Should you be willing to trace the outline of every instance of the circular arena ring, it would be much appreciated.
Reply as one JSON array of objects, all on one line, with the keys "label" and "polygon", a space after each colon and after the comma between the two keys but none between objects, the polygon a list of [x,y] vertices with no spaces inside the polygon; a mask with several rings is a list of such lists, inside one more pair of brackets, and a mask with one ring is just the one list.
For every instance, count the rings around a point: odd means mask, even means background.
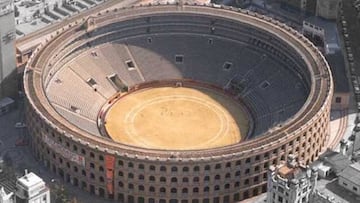
[{"label": "circular arena ring", "polygon": [[153,149],[176,150],[186,150],[203,149],[219,147],[237,143],[252,135],[252,124],[251,115],[245,106],[232,95],[220,88],[209,84],[204,84],[196,81],[182,80],[174,80],[170,81],[159,81],[143,83],[134,87],[125,93],[118,93],[114,98],[110,98],[103,107],[99,116],[99,127],[103,133],[113,140],[124,144]]},{"label": "circular arena ring", "polygon": [[26,121],[32,138],[31,145],[34,154],[47,167],[66,181],[93,194],[121,202],[159,202],[163,203],[190,202],[234,202],[252,197],[266,191],[267,171],[269,166],[286,160],[288,154],[295,154],[305,165],[315,160],[324,149],[329,133],[329,122],[331,99],[333,92],[332,76],[326,60],[313,44],[296,31],[273,19],[245,10],[213,5],[193,5],[182,4],[150,5],[104,11],[81,21],[73,22],[55,33],[38,47],[30,59],[24,74],[24,86],[27,100],[26,111]]}]

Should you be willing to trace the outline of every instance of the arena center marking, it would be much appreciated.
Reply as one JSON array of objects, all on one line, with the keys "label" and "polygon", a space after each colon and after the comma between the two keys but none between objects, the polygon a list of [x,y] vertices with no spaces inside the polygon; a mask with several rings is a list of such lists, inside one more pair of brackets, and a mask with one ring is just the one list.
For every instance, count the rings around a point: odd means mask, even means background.
[{"label": "arena center marking", "polygon": [[[205,146],[210,144],[220,136],[228,132],[229,126],[229,120],[225,113],[219,106],[202,99],[185,95],[175,95],[171,96],[164,96],[160,97],[141,103],[129,111],[125,118],[125,123],[131,127],[126,129],[127,134],[132,138],[134,142],[140,143],[146,146],[149,146],[146,141],[139,136],[134,125],[134,119],[144,108],[149,107],[153,104],[157,104],[168,101],[174,100],[178,100],[191,101],[207,107],[216,114],[219,119],[220,123],[220,128],[213,138],[202,144],[197,146]],[[222,116],[218,115],[222,113]]]},{"label": "arena center marking", "polygon": [[247,115],[242,106],[231,98],[219,92],[212,89],[203,88],[173,87],[160,87],[145,89],[131,93],[115,102],[110,108],[105,117],[105,127],[109,136],[115,141],[130,145],[154,149],[173,149],[182,150],[203,149],[223,146],[236,143],[240,141],[241,137],[245,137],[249,127]]}]

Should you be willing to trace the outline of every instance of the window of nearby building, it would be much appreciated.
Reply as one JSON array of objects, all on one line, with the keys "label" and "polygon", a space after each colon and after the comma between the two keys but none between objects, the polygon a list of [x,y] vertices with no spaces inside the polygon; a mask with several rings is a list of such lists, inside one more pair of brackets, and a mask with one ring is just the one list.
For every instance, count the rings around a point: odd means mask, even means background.
[{"label": "window of nearby building", "polygon": [[182,55],[175,55],[175,62],[179,64],[182,64],[184,60],[184,56]]},{"label": "window of nearby building", "polygon": [[211,38],[209,38],[208,41],[209,44],[213,44],[213,39]]},{"label": "window of nearby building", "polygon": [[284,192],[284,188],[283,188],[279,186],[278,189],[279,192],[282,193]]},{"label": "window of nearby building", "polygon": [[341,97],[336,97],[335,100],[336,103],[341,103]]},{"label": "window of nearby building", "polygon": [[232,66],[232,63],[230,62],[225,62],[223,65],[223,69],[226,70],[230,70]]}]

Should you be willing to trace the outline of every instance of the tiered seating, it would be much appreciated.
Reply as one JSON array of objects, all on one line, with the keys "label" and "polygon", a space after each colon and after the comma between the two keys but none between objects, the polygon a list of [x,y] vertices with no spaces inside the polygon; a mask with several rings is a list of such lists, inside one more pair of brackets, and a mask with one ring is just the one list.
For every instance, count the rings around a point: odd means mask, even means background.
[{"label": "tiered seating", "polygon": [[[190,78],[216,84],[220,86],[225,84],[237,73],[243,73],[256,63],[261,56],[253,51],[247,49],[241,44],[237,44],[232,41],[221,40],[220,44],[218,39],[211,38],[212,42],[209,43],[210,38],[195,35],[191,37],[175,35],[165,35],[161,36],[141,37],[127,40],[129,48],[146,80],[171,79],[182,77],[186,78]],[[183,62],[175,62],[175,55],[184,55]],[[231,67],[226,71],[223,66],[225,62],[231,62]],[[150,38],[151,42],[148,41]]]},{"label": "tiered seating", "polygon": [[96,120],[92,120],[82,116],[63,107],[56,104],[53,104],[53,105],[58,113],[62,115],[65,119],[74,124],[82,129],[83,129],[90,133],[95,135],[100,136],[96,123]]},{"label": "tiered seating", "polygon": [[252,111],[252,115],[254,120],[254,122],[256,125],[253,133],[255,136],[265,131],[270,127],[273,125],[272,114],[266,101],[265,98],[261,97],[262,96],[255,92],[250,92],[252,93],[247,94],[243,99],[250,107]]},{"label": "tiered seating", "polygon": [[[156,50],[150,52],[150,50],[154,49],[153,44],[149,44],[146,38],[140,38],[142,39],[131,40],[128,47],[132,54],[144,77],[148,81],[157,80],[182,78],[182,74],[174,63],[174,58],[172,59],[165,58],[163,53],[157,53]],[[161,49],[164,42],[158,42],[154,41],[154,46]],[[179,63],[178,67],[182,66]],[[160,50],[163,51],[165,50]]]},{"label": "tiered seating", "polygon": [[96,92],[89,86],[78,76],[74,72],[67,68],[61,70],[58,74],[54,76],[54,82],[50,83],[47,89],[47,95],[50,102],[58,105],[70,110],[75,111],[79,114],[89,119],[96,120],[97,114],[100,109],[102,104],[105,102],[105,98],[100,95]]},{"label": "tiered seating", "polygon": [[107,59],[101,53],[95,52],[97,56],[91,56],[91,53],[87,52],[75,61],[70,64],[70,65],[75,72],[79,74],[80,77],[86,82],[89,78],[93,78],[96,82],[96,90],[107,98],[111,96],[116,93],[116,90],[107,79],[107,76],[114,74],[114,72],[109,64]]},{"label": "tiered seating", "polygon": [[[234,94],[241,98],[250,108],[255,124],[254,137],[281,123],[288,119],[298,111],[306,100],[307,91],[297,76],[285,66],[274,59],[252,49],[241,43],[216,37],[205,37],[201,35],[171,34],[164,35],[161,34],[135,37],[100,45],[83,53],[70,62],[52,78],[47,88],[47,94],[57,111],[70,121],[89,132],[98,135],[96,120],[97,114],[104,102],[117,91],[107,77],[116,73],[124,84],[131,86],[147,81],[173,79],[192,79],[217,85],[224,88],[233,82],[245,81],[241,88],[232,90]],[[87,82],[90,77],[96,85],[92,85]],[[183,56],[182,60],[176,60],[176,56]],[[131,61],[131,65],[126,64]]]},{"label": "tiered seating", "polygon": [[113,43],[115,44],[108,44],[99,48],[99,49],[104,56],[106,56],[108,62],[112,67],[112,68],[116,73],[124,82],[125,83],[130,86],[143,82],[141,78],[136,70],[128,70],[126,63],[127,61],[131,60],[131,57],[125,48],[123,44],[117,43]]}]

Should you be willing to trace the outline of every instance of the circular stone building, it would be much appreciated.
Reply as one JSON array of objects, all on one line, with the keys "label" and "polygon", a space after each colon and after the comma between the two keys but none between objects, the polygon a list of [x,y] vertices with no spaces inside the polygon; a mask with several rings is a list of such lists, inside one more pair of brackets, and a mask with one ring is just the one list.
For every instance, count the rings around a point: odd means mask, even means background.
[{"label": "circular stone building", "polygon": [[191,5],[181,4],[152,5],[110,10],[95,14],[90,18],[71,23],[55,33],[35,51],[27,65],[24,75],[24,83],[27,101],[27,124],[32,138],[31,145],[35,155],[47,167],[66,181],[93,194],[120,202],[180,203],[233,202],[251,197],[266,191],[267,171],[269,166],[286,160],[289,154],[296,154],[299,160],[308,163],[316,159],[324,148],[329,132],[329,118],[333,84],[329,67],[323,56],[309,41],[296,31],[275,20],[249,11],[214,5]]}]

